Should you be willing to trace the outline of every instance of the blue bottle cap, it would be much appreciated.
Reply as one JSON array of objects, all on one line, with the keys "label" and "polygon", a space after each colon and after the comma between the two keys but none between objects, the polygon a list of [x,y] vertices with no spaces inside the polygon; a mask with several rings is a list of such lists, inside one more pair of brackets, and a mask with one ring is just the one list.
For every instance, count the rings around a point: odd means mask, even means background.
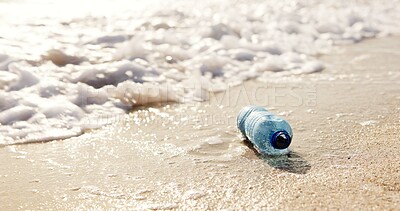
[{"label": "blue bottle cap", "polygon": [[285,131],[278,131],[280,132],[275,132],[272,137],[270,141],[271,145],[276,149],[287,149],[291,142],[291,138],[287,132]]}]

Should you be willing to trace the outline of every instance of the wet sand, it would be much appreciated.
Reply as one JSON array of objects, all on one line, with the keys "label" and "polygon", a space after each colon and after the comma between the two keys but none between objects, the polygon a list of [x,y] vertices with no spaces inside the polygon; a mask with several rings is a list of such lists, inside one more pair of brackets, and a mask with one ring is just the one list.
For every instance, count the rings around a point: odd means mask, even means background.
[{"label": "wet sand", "polygon": [[[109,208],[140,209],[244,209],[259,210],[292,209],[400,210],[400,85],[400,37],[391,37],[368,40],[355,45],[340,47],[329,55],[320,58],[328,67],[320,73],[295,77],[297,82],[274,75],[269,82],[250,81],[216,94],[210,94],[210,101],[198,103],[158,105],[136,108],[128,118],[110,116],[110,118],[120,118],[118,123],[99,130],[89,132],[80,137],[44,143],[9,146],[0,148],[0,210],[29,209],[104,209]],[[294,133],[290,155],[276,158],[262,157],[244,143],[236,130],[235,117],[240,108],[249,104],[262,105],[283,116],[291,123]]]}]

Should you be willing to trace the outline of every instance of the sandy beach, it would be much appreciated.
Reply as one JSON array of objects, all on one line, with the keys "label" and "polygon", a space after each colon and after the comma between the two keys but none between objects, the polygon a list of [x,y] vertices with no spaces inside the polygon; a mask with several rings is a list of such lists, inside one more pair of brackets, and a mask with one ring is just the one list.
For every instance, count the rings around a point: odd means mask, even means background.
[{"label": "sandy beach", "polygon": [[[283,77],[278,74],[271,75],[270,81],[259,81],[251,80],[222,92],[209,94],[209,101],[183,104],[173,103],[134,108],[128,118],[123,117],[116,123],[97,130],[89,131],[81,136],[68,139],[43,143],[14,145],[0,148],[0,210],[33,209],[53,209],[57,210],[76,209],[132,209],[136,210],[159,209],[196,210],[216,209],[245,210],[337,210],[396,210],[400,209],[400,84],[400,37],[389,37],[366,40],[354,45],[337,47],[332,53],[318,58],[325,63],[326,69],[319,73]],[[238,111],[248,104],[261,105],[289,120],[294,132],[290,155],[274,158],[262,157],[243,142],[236,128],[235,118]]]}]

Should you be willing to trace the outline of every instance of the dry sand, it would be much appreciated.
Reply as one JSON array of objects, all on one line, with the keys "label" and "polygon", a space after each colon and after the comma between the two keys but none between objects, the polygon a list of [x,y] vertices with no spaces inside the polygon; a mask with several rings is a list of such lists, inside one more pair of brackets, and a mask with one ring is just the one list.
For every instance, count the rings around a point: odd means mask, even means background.
[{"label": "dry sand", "polygon": [[[327,69],[320,73],[296,77],[298,82],[283,79],[267,82],[250,81],[221,93],[211,96],[210,101],[201,103],[158,105],[154,109],[139,108],[131,114],[130,118],[103,129],[90,132],[80,137],[59,141],[3,147],[0,153],[0,210],[29,209],[102,209],[111,208],[134,209],[246,209],[250,210],[271,209],[291,210],[295,209],[400,210],[400,37],[370,39],[354,46],[345,46],[321,58],[327,65]],[[262,158],[242,142],[236,130],[235,117],[240,108],[249,104],[257,104],[265,106],[282,115],[291,123],[294,131],[294,139],[290,147],[293,152],[289,157]]]}]

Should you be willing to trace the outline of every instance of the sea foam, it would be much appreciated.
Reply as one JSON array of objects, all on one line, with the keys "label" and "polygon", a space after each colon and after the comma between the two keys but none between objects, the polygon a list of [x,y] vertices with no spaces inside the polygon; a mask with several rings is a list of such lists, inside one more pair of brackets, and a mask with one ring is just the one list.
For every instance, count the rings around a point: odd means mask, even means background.
[{"label": "sea foam", "polygon": [[[62,139],[79,135],[90,129],[119,120],[110,116],[123,116],[135,106],[161,102],[185,102],[195,100],[207,100],[205,92],[222,90],[250,79],[267,80],[274,74],[284,77],[323,71],[324,65],[315,57],[329,52],[334,45],[357,43],[363,39],[400,33],[400,4],[398,0],[372,1],[225,1],[151,1],[144,3],[120,0],[115,2],[99,1],[99,10],[93,7],[89,10],[77,6],[79,2],[59,3],[52,5],[23,3],[0,3],[4,23],[0,30],[0,145]],[[73,7],[73,13],[35,13],[43,10],[54,11],[67,6]]]}]

